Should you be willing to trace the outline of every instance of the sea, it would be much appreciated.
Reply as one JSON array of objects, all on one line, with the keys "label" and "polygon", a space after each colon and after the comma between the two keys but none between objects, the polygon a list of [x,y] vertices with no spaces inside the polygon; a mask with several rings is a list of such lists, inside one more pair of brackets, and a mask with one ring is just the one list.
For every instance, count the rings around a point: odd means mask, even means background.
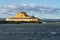
[{"label": "sea", "polygon": [[0,40],[60,40],[60,24],[47,24],[33,23],[22,23],[20,24],[0,24]]}]

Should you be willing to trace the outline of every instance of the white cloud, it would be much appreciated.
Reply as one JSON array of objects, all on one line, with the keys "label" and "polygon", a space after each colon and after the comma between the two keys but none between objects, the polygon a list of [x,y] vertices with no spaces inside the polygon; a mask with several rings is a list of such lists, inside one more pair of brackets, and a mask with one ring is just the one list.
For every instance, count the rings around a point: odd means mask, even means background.
[{"label": "white cloud", "polygon": [[3,13],[9,11],[7,9],[3,7],[2,9],[0,6],[0,13]]},{"label": "white cloud", "polygon": [[26,7],[27,6],[29,5],[26,4],[21,4]]},{"label": "white cloud", "polygon": [[[17,8],[22,6],[27,7],[25,6],[33,7],[33,8],[37,5],[33,4],[29,4],[31,5],[24,4],[20,5],[12,4],[13,5],[9,5],[5,7],[0,7],[0,14],[1,14],[0,17],[4,17],[2,16],[7,17],[9,16],[1,13],[7,13],[9,14],[9,11],[14,11],[12,9],[18,10],[17,9]],[[42,13],[40,11],[38,12],[34,11],[36,12],[32,11],[29,13],[31,14],[27,13],[30,15],[32,15],[42,19],[60,19],[60,15],[52,14],[47,13],[43,12],[45,9],[41,9],[43,8],[39,9],[42,10]],[[12,14],[16,15],[15,14],[15,13],[12,12]],[[51,9],[49,9],[47,10],[46,8],[47,11]],[[9,10],[10,9],[12,10]]]},{"label": "white cloud", "polygon": [[7,9],[1,8],[0,10],[3,11],[5,11]]},{"label": "white cloud", "polygon": [[43,13],[37,12],[30,12],[29,16],[30,15],[37,17],[41,19],[60,19],[60,15],[52,14]]},{"label": "white cloud", "polygon": [[6,6],[12,9],[16,9],[20,6],[19,5],[14,4]]},{"label": "white cloud", "polygon": [[33,3],[32,2],[29,6],[31,7],[35,7],[36,5]]},{"label": "white cloud", "polygon": [[58,16],[59,15],[47,14],[36,14],[35,13],[36,17],[43,19],[60,19],[60,15]]}]

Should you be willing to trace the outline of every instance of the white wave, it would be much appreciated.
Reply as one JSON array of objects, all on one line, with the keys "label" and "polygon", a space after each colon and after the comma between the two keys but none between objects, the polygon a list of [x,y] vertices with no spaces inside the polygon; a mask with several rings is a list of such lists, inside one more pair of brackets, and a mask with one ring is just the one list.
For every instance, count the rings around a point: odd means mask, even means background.
[{"label": "white wave", "polygon": [[52,34],[57,34],[59,32],[49,32]]}]

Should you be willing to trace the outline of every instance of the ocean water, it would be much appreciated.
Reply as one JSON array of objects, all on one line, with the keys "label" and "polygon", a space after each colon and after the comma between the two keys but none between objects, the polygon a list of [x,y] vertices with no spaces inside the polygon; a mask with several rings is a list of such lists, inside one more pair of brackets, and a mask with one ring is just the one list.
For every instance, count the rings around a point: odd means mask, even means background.
[{"label": "ocean water", "polygon": [[60,24],[46,24],[32,23],[25,23],[27,24],[23,23],[21,24],[0,24],[0,40],[60,40]]}]

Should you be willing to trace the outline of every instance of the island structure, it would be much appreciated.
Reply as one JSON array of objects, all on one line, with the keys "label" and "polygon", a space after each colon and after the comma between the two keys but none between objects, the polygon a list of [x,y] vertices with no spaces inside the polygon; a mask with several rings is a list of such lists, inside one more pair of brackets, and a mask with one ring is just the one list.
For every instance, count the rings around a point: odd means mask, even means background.
[{"label": "island structure", "polygon": [[14,16],[9,18],[4,19],[6,20],[5,21],[1,21],[0,23],[42,23],[39,18],[32,16],[27,15],[26,12],[22,11],[18,13]]}]

